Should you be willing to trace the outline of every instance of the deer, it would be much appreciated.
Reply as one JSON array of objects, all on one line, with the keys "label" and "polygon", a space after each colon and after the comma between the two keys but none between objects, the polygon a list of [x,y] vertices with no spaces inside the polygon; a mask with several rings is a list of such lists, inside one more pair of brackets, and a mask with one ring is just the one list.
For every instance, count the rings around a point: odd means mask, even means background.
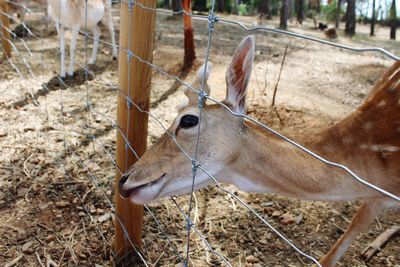
[{"label": "deer", "polygon": [[[101,21],[105,26],[111,35],[112,49],[112,58],[117,59],[117,52],[114,27],[112,19],[111,0],[90,0],[86,1],[78,0],[48,0],[48,12],[50,16],[55,23],[60,41],[61,65],[61,69],[60,74],[61,78],[65,78],[67,74],[72,77],[74,72],[74,60],[77,38],[81,27],[85,27],[93,32],[93,48],[91,57],[88,62],[90,65],[95,64],[99,42],[100,34],[100,29],[98,25]],[[70,29],[72,33],[70,44],[70,63],[67,72],[65,68],[65,29]]]},{"label": "deer", "polygon": [[8,3],[8,11],[10,15],[16,15],[16,19],[12,19],[15,21],[23,22],[25,19],[26,11],[23,5],[22,0],[8,0],[7,5]]},{"label": "deer", "polygon": [[[391,207],[399,208],[399,202],[357,181],[346,172],[341,169],[329,166],[241,116],[246,113],[245,99],[254,59],[255,44],[253,36],[248,36],[240,43],[226,72],[226,98],[222,103],[238,116],[234,115],[222,105],[205,102],[200,119],[198,94],[188,89],[184,90],[189,102],[181,107],[171,126],[167,130],[149,149],[146,153],[121,176],[118,186],[120,196],[139,204],[146,204],[162,198],[189,193],[192,188],[192,167],[186,155],[182,152],[176,143],[190,155],[195,151],[198,130],[199,134],[197,150],[198,164],[219,182],[232,184],[245,192],[272,193],[294,198],[315,201],[358,201],[363,202],[345,232],[324,257],[318,262],[325,267],[335,266],[357,235],[367,227],[381,211]],[[298,136],[295,141],[326,159],[345,165],[367,181],[398,196],[400,191],[400,62],[398,60],[380,79],[364,103],[355,111],[329,128],[323,129],[314,135]],[[204,76],[204,92],[209,95],[210,89],[207,80],[210,74],[211,64],[199,69],[196,80],[192,84],[193,88],[201,88]],[[206,173],[198,171],[194,183],[194,189],[198,190],[214,183]]]},{"label": "deer", "polygon": [[[16,14],[17,20],[18,18],[19,23],[24,23],[27,9],[23,0],[7,0],[8,5],[9,9],[9,13],[13,15]],[[33,0],[29,1],[32,2],[42,6],[46,5],[46,1],[48,0]],[[47,21],[48,13],[47,15],[47,10],[46,8],[45,20]],[[46,29],[47,27],[47,22],[46,24]]]}]

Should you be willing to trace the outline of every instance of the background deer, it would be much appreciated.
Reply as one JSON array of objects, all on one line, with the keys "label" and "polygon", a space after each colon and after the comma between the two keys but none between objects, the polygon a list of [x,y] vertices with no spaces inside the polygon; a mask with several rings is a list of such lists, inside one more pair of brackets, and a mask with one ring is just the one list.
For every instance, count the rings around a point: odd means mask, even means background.
[{"label": "background deer", "polygon": [[8,3],[8,10],[10,15],[14,15],[15,14],[17,18],[20,22],[23,22],[25,18],[26,10],[23,6],[22,7],[23,1],[21,0],[10,0],[6,3]]},{"label": "background deer", "polygon": [[[362,200],[363,204],[354,216],[347,230],[320,262],[324,266],[334,266],[358,234],[384,209],[390,207],[399,207],[399,203],[374,190],[362,185],[345,172],[337,168],[330,167],[263,129],[231,114],[220,105],[206,105],[203,109],[198,150],[198,160],[202,167],[221,182],[237,185],[242,191],[273,193],[309,200],[330,201],[347,201]],[[400,62],[396,62],[376,85],[368,99],[353,113],[335,125],[312,136],[299,137],[297,141],[313,151],[329,160],[344,164],[369,182],[395,194],[400,195]],[[191,192],[192,170],[190,162],[166,132],[121,179],[119,184],[121,196],[128,198],[137,203],[144,204],[161,198]],[[238,114],[245,114],[245,95],[252,68],[254,55],[254,40],[250,35],[241,42],[226,73],[227,93],[224,103]],[[199,118],[198,97],[190,91],[186,91],[189,101],[180,111],[168,131],[190,155],[195,149]],[[213,183],[205,173],[199,171],[194,183],[197,190]],[[211,70],[201,67],[193,87],[199,88],[204,74],[207,79]],[[209,88],[206,84],[205,89],[209,94]]]},{"label": "background deer", "polygon": [[[72,35],[70,43],[70,64],[67,72],[69,76],[73,76],[74,68],[74,58],[76,46],[76,43],[80,28],[87,26],[88,30],[92,31],[94,41],[92,55],[89,61],[89,64],[95,64],[100,35],[100,29],[97,23],[102,22],[110,32],[112,44],[112,56],[115,60],[117,56],[117,50],[115,40],[115,36],[114,27],[112,19],[111,0],[90,0],[86,1],[78,0],[48,0],[48,12],[56,25],[60,40],[61,64],[61,77],[66,77],[65,62],[65,28],[72,30]],[[87,3],[87,7],[85,7],[85,2]]]},{"label": "background deer", "polygon": [[[12,16],[13,15],[15,14],[20,23],[23,23],[25,21],[26,11],[27,11],[26,8],[27,1],[19,0],[7,0],[7,1],[9,8],[9,12]],[[37,4],[41,6],[43,6],[47,5],[47,0],[31,0],[28,2],[32,3],[32,2]],[[46,10],[46,20],[48,19],[47,8]],[[47,28],[47,22],[46,24],[46,30]]]}]

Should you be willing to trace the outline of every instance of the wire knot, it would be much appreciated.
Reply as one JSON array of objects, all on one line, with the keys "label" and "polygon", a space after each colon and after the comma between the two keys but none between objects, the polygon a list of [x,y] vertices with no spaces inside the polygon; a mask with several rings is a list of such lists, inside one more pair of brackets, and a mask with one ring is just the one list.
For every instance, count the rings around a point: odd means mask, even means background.
[{"label": "wire knot", "polygon": [[132,51],[128,49],[127,54],[127,61],[130,62],[133,56],[133,52]]},{"label": "wire knot", "polygon": [[127,107],[129,110],[133,107],[133,103],[130,97],[127,97]]},{"label": "wire knot", "polygon": [[197,171],[200,165],[200,164],[197,160],[193,159],[192,160],[192,173],[194,173],[194,175]]},{"label": "wire knot", "polygon": [[194,225],[194,223],[189,219],[191,218],[187,218],[186,222],[187,220],[187,226],[186,224],[187,230],[190,230]]},{"label": "wire knot", "polygon": [[204,90],[200,90],[199,92],[198,101],[198,106],[201,110],[203,108],[206,98],[207,100],[208,95]]},{"label": "wire knot", "polygon": [[213,31],[214,27],[214,24],[218,22],[219,21],[219,17],[215,15],[215,14],[212,10],[209,14],[208,19],[208,25],[209,31]]},{"label": "wire knot", "polygon": [[129,12],[132,12],[133,8],[134,2],[133,0],[129,0],[128,6]]}]

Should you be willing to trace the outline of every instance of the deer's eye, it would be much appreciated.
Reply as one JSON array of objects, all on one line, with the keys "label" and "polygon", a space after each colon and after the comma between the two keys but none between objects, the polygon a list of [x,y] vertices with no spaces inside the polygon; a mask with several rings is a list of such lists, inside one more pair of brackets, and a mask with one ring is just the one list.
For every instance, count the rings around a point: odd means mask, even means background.
[{"label": "deer's eye", "polygon": [[182,117],[180,121],[179,127],[184,128],[190,128],[196,126],[198,123],[199,118],[193,115],[186,115]]}]

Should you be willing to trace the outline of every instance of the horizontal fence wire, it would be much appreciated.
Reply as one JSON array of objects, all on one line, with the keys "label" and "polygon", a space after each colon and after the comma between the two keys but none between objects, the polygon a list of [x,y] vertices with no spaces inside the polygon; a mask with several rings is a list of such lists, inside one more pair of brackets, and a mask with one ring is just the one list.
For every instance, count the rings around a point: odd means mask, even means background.
[{"label": "horizontal fence wire", "polygon": [[[197,93],[201,96],[221,106],[229,111],[234,116],[241,117],[248,120],[269,131],[312,156],[329,165],[343,169],[358,181],[369,187],[378,191],[400,202],[400,198],[378,187],[371,184],[359,177],[353,172],[345,166],[337,163],[331,162],[319,156],[263,124],[246,115],[237,114],[231,110],[224,104],[204,94],[203,90],[194,88],[179,78],[169,74],[154,64],[141,58],[128,49],[125,49],[115,46],[127,54],[148,65],[160,73],[178,82]],[[134,4],[150,11],[162,12],[171,14],[184,13],[194,18],[230,24],[235,24],[243,28],[248,31],[270,31],[285,34],[304,39],[334,46],[341,48],[359,52],[380,52],[392,59],[399,60],[398,57],[381,48],[357,48],[348,46],[344,47],[338,44],[315,38],[301,35],[294,35],[290,32],[273,29],[268,29],[264,27],[247,28],[239,22],[225,20],[215,17],[196,15],[183,11],[175,12],[166,10],[149,8],[144,6],[139,3],[134,2]],[[211,175],[199,165],[195,158],[192,158],[178,143],[175,136],[171,135],[158,119],[149,112],[143,110],[135,103],[133,103],[129,95],[124,95],[128,104],[132,104],[138,111],[146,113],[159,124],[176,144],[182,152],[187,156],[191,164],[195,163],[199,169],[212,179],[219,189],[233,197],[246,208],[254,214],[287,243],[299,253],[313,261],[319,265],[316,260],[292,246],[291,241],[287,239],[271,226],[253,209],[233,193],[223,188],[218,182],[216,178]],[[121,135],[122,134],[130,150],[135,153],[127,139],[123,134],[118,125],[113,124]],[[188,218],[182,209],[178,207],[187,222],[193,227],[195,225],[190,221],[190,211]],[[113,165],[118,169],[115,160],[112,159],[112,155],[108,151],[107,155],[111,157]],[[19,74],[21,73],[12,61],[8,61],[16,69]],[[22,41],[23,46],[30,52],[26,42]],[[111,86],[121,94],[121,91],[116,85]],[[86,32],[81,32],[88,38],[94,39]],[[105,41],[100,39],[101,43],[111,46],[111,44]],[[87,102],[89,112],[95,112]],[[90,73],[86,63],[85,70],[86,74]],[[23,60],[25,65],[31,70],[26,60]],[[91,134],[93,144],[97,139]],[[212,247],[208,244],[207,246],[213,254]],[[33,94],[30,96],[35,100]],[[17,52],[15,45],[12,45]],[[223,260],[230,267],[229,263]],[[150,210],[146,205],[146,210]],[[111,205],[111,201],[107,198]],[[174,198],[172,202],[176,202]],[[59,79],[62,84],[62,79]],[[90,124],[88,129],[91,129]]]}]

